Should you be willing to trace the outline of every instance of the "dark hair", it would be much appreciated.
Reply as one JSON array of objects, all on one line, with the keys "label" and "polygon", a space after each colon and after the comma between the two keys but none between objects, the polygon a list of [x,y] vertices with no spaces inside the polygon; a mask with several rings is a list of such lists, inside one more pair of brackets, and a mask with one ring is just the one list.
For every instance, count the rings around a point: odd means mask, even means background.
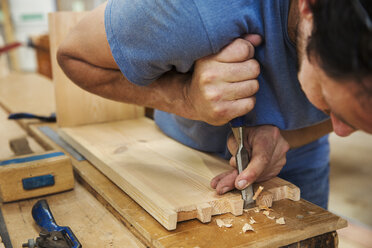
[{"label": "dark hair", "polygon": [[[372,0],[316,0],[310,6],[313,13],[313,29],[307,45],[307,53],[309,58],[314,57],[327,75],[335,79],[339,80],[352,78],[358,81],[367,77],[372,77],[372,29],[371,25],[372,7]],[[368,88],[372,87],[369,84]]]}]

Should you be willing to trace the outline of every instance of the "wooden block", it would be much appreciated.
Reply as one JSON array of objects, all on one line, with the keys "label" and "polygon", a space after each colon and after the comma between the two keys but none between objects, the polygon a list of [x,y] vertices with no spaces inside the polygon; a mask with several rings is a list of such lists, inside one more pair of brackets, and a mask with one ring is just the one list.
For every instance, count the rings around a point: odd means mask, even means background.
[{"label": "wooden block", "polygon": [[[63,154],[52,151],[53,152],[48,152],[17,157],[12,159],[12,163],[5,165],[0,165],[0,198],[3,202],[7,202],[39,196],[63,191],[72,189],[74,185],[74,180],[71,162],[69,157]],[[49,186],[41,187],[46,181]],[[54,185],[50,185],[50,180],[54,181]],[[5,161],[0,161],[2,163]]]},{"label": "wooden block", "polygon": [[28,141],[26,137],[20,137],[22,138],[18,138],[10,140],[9,143],[11,149],[14,153],[14,154],[18,156],[23,155],[29,154],[33,153],[33,152],[30,147]]},{"label": "wooden block", "polygon": [[71,81],[67,77],[59,66],[56,59],[56,52],[59,46],[68,33],[84,16],[85,12],[58,12],[49,14],[49,28],[50,36],[51,56],[53,79],[55,86],[56,111],[57,117],[57,122],[59,126],[64,127],[119,120],[138,118],[144,116],[144,108],[139,106],[112,101],[90,93],[80,88]]}]

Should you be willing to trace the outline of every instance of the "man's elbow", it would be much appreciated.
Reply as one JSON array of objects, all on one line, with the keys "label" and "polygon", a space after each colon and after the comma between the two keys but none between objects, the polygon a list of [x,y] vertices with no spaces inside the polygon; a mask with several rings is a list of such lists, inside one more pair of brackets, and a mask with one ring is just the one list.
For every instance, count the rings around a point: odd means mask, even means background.
[{"label": "man's elbow", "polygon": [[78,57],[78,56],[74,54],[68,49],[62,45],[58,48],[56,57],[59,65],[67,77],[80,87],[84,89],[89,91],[93,85],[95,80],[89,80],[89,73],[86,72],[88,66],[86,62]]}]

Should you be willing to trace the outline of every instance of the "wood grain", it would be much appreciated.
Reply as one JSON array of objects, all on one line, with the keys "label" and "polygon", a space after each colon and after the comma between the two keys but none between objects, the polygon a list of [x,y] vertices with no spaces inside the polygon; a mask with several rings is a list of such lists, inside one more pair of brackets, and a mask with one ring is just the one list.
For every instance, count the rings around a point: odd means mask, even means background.
[{"label": "wood grain", "polygon": [[242,214],[243,202],[239,194],[229,193],[219,197],[209,185],[212,178],[218,174],[230,169],[226,162],[187,147],[164,135],[156,126],[154,122],[146,118],[141,119],[61,129],[61,134],[64,139],[91,161],[107,176],[123,189],[170,231],[175,229],[177,221],[181,221],[193,218],[199,218],[204,221],[211,217],[205,215],[208,211],[204,204],[209,203],[211,215],[231,212],[237,215]]},{"label": "wood grain", "polygon": [[[132,232],[149,247],[163,248],[168,247],[224,247],[228,248],[237,247],[276,247],[288,245],[342,228],[346,226],[347,222],[343,219],[315,205],[303,200],[298,201],[284,200],[274,202],[272,209],[279,215],[283,216],[290,224],[287,229],[286,226],[276,224],[261,213],[256,215],[251,212],[235,217],[230,214],[219,215],[217,218],[233,218],[233,223],[239,227],[249,220],[252,215],[258,222],[255,227],[261,231],[244,235],[240,234],[241,229],[237,228],[232,232],[217,227],[214,216],[209,224],[202,224],[196,220],[191,220],[179,223],[176,230],[172,231],[168,231],[162,227],[159,223],[138,204],[109,179],[87,161],[78,161],[72,158],[75,171],[80,179],[95,196],[129,228],[131,228]],[[33,135],[43,142],[46,147],[55,149],[60,147],[38,130],[39,125],[32,125],[30,129]],[[56,126],[52,124],[43,124],[52,128],[56,130]]]},{"label": "wood grain", "polygon": [[[82,244],[83,247],[131,247],[146,248],[143,244],[131,234],[132,233],[94,198],[87,190],[77,183],[73,191],[53,195],[45,197],[48,203],[57,223],[62,226],[69,226]],[[3,204],[1,207],[11,240],[14,247],[22,247],[22,243],[26,243],[28,239],[37,237],[40,229],[35,223],[32,217],[31,212],[32,207],[39,198],[35,199]]]},{"label": "wood grain", "polygon": [[144,116],[144,108],[138,106],[112,101],[90,93],[80,88],[67,78],[59,66],[56,59],[56,52],[58,47],[71,29],[84,17],[85,12],[58,12],[49,14],[49,26],[53,80],[55,84],[57,121],[60,127],[73,126],[87,124],[136,118]]},{"label": "wood grain", "polygon": [[[211,179],[217,175],[231,169],[226,161],[187,147],[168,137],[157,128],[154,122],[146,118],[136,120],[132,120],[60,129],[60,135],[87,158],[101,171],[134,199],[168,230],[175,230],[177,222],[197,218],[203,223],[211,221],[211,216],[229,212],[235,215],[241,215],[243,210],[243,203],[239,193],[234,192],[219,196],[210,186]],[[290,198],[294,200],[299,200],[299,188],[283,180],[278,179],[271,182],[261,183],[269,191],[276,192],[275,200]],[[293,188],[296,192],[288,193]],[[292,196],[296,194],[296,199]]]}]

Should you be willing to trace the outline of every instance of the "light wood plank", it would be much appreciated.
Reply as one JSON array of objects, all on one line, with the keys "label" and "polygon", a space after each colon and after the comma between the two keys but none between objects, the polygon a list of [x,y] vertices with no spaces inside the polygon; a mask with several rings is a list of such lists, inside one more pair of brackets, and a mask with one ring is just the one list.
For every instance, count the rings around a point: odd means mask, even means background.
[{"label": "light wood plank", "polygon": [[87,124],[137,118],[144,116],[144,108],[139,106],[112,101],[90,93],[80,88],[69,80],[57,63],[56,56],[56,52],[58,47],[71,29],[84,17],[85,13],[67,12],[58,12],[49,14],[49,26],[50,38],[51,56],[53,76],[53,80],[55,84],[57,121],[61,127]]},{"label": "light wood plank", "polygon": [[[106,175],[129,194],[159,221],[163,225],[170,231],[176,228],[177,219],[181,221],[187,219],[183,213],[195,211],[197,217],[197,208],[207,202],[213,207],[212,214],[219,214],[229,212],[233,212],[238,215],[242,214],[243,203],[239,194],[230,193],[219,197],[209,185],[211,179],[216,175],[230,169],[225,162],[182,145],[164,135],[151,120],[142,117],[142,119],[62,129],[61,136],[91,161]],[[201,215],[203,222],[206,217]],[[231,202],[238,202],[232,205]]]},{"label": "light wood plank", "polygon": [[[40,115],[48,116],[55,111],[55,100],[53,92],[53,84],[48,78],[34,73],[17,73],[13,72],[4,78],[0,78],[0,104],[8,113],[25,112]],[[28,124],[41,122],[33,119],[26,119],[18,121],[25,129]]]},{"label": "light wood plank", "polygon": [[[235,215],[241,215],[243,204],[241,197],[237,191],[220,196],[210,187],[210,180],[217,175],[231,169],[226,161],[189,148],[166,136],[158,129],[152,120],[144,118],[141,119],[61,129],[61,136],[93,163],[100,170],[133,198],[167,229],[172,230],[176,228],[176,222],[197,218],[203,222],[208,222],[212,216],[229,212]],[[299,200],[299,189],[293,185],[280,179],[270,182],[263,183],[267,190],[276,193],[275,200],[290,198],[294,200]],[[297,191],[297,198],[293,198],[287,191],[291,191],[290,186]]]}]

